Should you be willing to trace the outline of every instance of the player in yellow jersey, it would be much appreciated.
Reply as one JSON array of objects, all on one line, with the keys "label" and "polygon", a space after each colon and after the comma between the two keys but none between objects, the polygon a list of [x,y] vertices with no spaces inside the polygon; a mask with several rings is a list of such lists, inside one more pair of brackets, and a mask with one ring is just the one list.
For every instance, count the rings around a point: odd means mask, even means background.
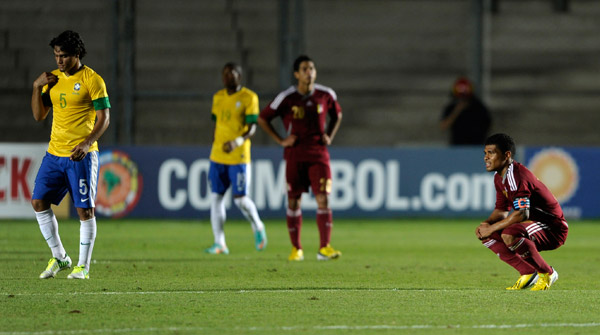
[{"label": "player in yellow jersey", "polygon": [[205,251],[211,254],[229,254],[225,240],[224,225],[226,217],[224,194],[231,185],[235,204],[251,224],[254,233],[256,249],[260,251],[266,247],[267,239],[264,225],[259,216],[255,204],[247,195],[250,182],[250,137],[254,135],[259,111],[257,94],[241,85],[242,67],[232,62],[225,64],[222,73],[224,88],[214,94],[211,117],[215,123],[214,139],[210,156],[209,181],[211,192],[211,221],[214,237],[214,244]]},{"label": "player in yellow jersey", "polygon": [[42,233],[52,251],[53,256],[48,263],[47,268],[40,274],[40,278],[53,278],[60,271],[71,267],[72,263],[64,248],[59,235],[57,220],[51,209],[51,204],[59,204],[68,191],[81,221],[80,232],[79,261],[67,278],[72,279],[88,279],[90,262],[96,235],[95,201],[98,176],[98,140],[108,127],[110,105],[105,84],[100,76],[81,62],[86,53],[85,46],[78,33],[66,30],[50,42],[58,69],[51,72],[44,72],[34,81],[31,103],[32,112],[36,121],[44,120],[52,109],[53,115],[51,137],[48,148],[37,175],[32,200],[32,205]]}]

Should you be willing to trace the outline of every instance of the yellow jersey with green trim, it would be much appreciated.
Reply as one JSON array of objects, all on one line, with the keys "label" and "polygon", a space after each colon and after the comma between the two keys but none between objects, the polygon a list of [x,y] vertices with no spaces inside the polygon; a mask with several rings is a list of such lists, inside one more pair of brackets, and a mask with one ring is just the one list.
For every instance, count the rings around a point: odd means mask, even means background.
[{"label": "yellow jersey with green trim", "polygon": [[250,163],[250,149],[251,145],[250,140],[246,140],[243,144],[229,153],[223,152],[223,147],[224,143],[231,141],[244,134],[248,129],[248,124],[252,123],[256,123],[259,114],[258,101],[258,97],[256,93],[249,89],[243,87],[237,92],[230,95],[226,89],[219,90],[213,97],[212,112],[211,117],[215,122],[215,128],[214,139],[210,156],[210,160],[222,164],[233,165]]},{"label": "yellow jersey with green trim", "polygon": [[[44,86],[42,93],[44,105],[52,107],[53,117],[51,134],[48,151],[52,155],[63,157],[71,156],[71,150],[85,139],[92,132],[96,118],[96,110],[111,108],[105,83],[101,76],[87,66],[82,66],[82,68],[74,74],[69,76],[57,69],[51,72],[58,77],[58,82],[52,87]],[[89,151],[98,151],[98,145],[95,141],[90,147]]]}]

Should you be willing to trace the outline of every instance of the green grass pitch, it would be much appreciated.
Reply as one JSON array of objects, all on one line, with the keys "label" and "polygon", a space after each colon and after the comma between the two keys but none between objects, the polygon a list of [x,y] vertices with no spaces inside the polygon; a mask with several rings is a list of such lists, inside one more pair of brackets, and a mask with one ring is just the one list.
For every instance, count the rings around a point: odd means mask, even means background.
[{"label": "green grass pitch", "polygon": [[[251,227],[244,221],[230,221],[225,225],[230,256],[208,255],[202,251],[212,243],[211,225],[206,221],[100,219],[89,280],[66,280],[69,271],[60,272],[56,279],[42,280],[37,278],[51,255],[35,220],[0,220],[0,335],[71,334],[405,334],[600,334],[600,221],[571,221],[568,242],[558,250],[542,253],[547,261],[557,269],[561,277],[550,290],[543,292],[508,292],[504,288],[514,283],[519,275],[483,246],[473,235],[478,220],[409,219],[387,220],[335,220],[332,244],[344,254],[337,261],[317,262],[318,235],[314,219],[305,218],[302,234],[306,261],[290,263],[287,258],[291,248],[284,220],[266,220],[269,243],[265,252],[254,251]],[[79,223],[74,220],[61,220],[60,236],[74,263],[78,255]]]}]

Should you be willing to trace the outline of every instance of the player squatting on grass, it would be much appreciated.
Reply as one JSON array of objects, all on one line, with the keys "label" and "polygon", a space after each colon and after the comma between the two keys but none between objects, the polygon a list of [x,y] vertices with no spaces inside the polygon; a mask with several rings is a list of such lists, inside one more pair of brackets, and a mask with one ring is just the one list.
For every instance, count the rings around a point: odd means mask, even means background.
[{"label": "player squatting on grass", "polygon": [[548,265],[540,255],[540,251],[556,249],[565,243],[568,233],[568,226],[559,203],[544,184],[530,171],[523,165],[514,160],[515,144],[512,138],[505,134],[495,134],[486,139],[484,153],[486,171],[494,171],[494,183],[496,191],[496,206],[490,216],[476,228],[476,235],[484,245],[498,255],[500,259],[510,265],[520,273],[519,279],[507,290],[520,290],[529,288],[533,291],[548,290],[558,278],[558,272]]}]

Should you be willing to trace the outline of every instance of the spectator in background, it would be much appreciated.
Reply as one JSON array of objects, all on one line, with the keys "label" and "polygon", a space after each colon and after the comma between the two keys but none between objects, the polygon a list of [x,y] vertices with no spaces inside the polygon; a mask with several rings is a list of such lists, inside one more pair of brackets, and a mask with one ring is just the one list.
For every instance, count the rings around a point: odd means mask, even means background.
[{"label": "spectator in background", "polygon": [[[327,148],[331,143],[341,123],[342,111],[334,91],[330,88],[315,83],[317,72],[314,62],[307,56],[303,55],[294,60],[293,73],[297,81],[297,86],[292,86],[280,93],[261,111],[258,122],[262,129],[284,148],[284,158],[286,162],[286,175],[288,199],[287,220],[288,230],[293,248],[288,260],[301,262],[304,258],[300,238],[302,222],[301,199],[302,194],[312,188],[318,206],[316,219],[320,237],[320,246],[316,256],[318,260],[338,259],[342,253],[329,245],[333,223],[331,210],[328,203],[332,183],[330,167],[330,156]],[[271,122],[276,118],[281,118],[287,133],[282,136],[277,133]]]},{"label": "spectator in background", "polygon": [[52,252],[53,257],[49,261],[46,269],[38,276],[43,279],[55,277],[59,271],[71,268],[72,262],[64,248],[59,235],[58,223],[50,204],[59,204],[69,191],[80,220],[80,232],[79,261],[67,278],[72,279],[89,279],[90,262],[97,231],[95,208],[99,165],[97,141],[109,126],[109,115],[110,104],[105,83],[100,75],[85,65],[81,61],[86,54],[84,43],[77,32],[66,31],[50,41],[58,69],[51,72],[44,72],[34,81],[31,102],[31,107],[35,121],[45,120],[51,109],[53,114],[52,129],[48,149],[37,174],[32,199],[32,204],[41,232]]},{"label": "spectator in background", "polygon": [[443,110],[440,126],[442,130],[450,129],[450,145],[479,145],[483,144],[490,128],[491,122],[491,118],[487,108],[479,98],[473,93],[473,85],[467,78],[461,77],[456,80],[452,89],[452,100]]},{"label": "spectator in background", "polygon": [[211,192],[211,222],[214,238],[214,244],[204,251],[210,254],[229,254],[225,239],[224,226],[226,218],[226,213],[224,195],[231,185],[235,204],[250,223],[255,237],[255,248],[260,251],[266,248],[267,242],[265,227],[258,214],[255,204],[247,195],[250,179],[250,139],[255,133],[257,126],[256,122],[259,114],[258,97],[254,92],[241,85],[242,67],[229,61],[222,69],[222,77],[224,88],[214,94],[211,117],[215,124],[214,138],[210,156],[209,181]]}]

